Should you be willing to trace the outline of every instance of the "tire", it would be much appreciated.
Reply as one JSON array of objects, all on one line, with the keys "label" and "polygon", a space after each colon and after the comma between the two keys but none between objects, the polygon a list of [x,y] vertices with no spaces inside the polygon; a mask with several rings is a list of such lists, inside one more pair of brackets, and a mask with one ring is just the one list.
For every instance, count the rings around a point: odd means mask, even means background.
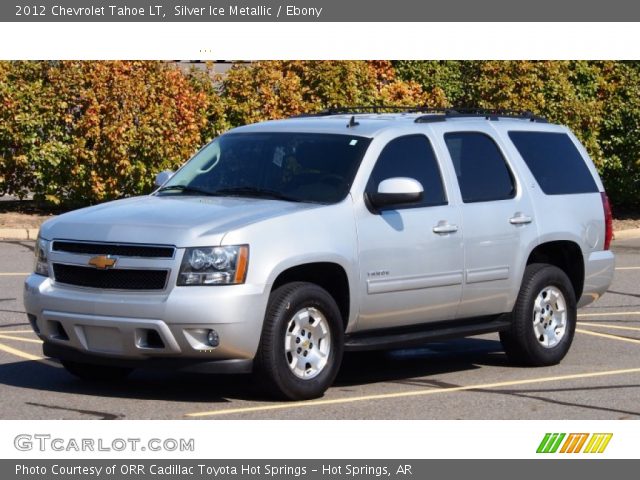
[{"label": "tire", "polygon": [[314,284],[303,282],[292,282],[276,289],[270,296],[264,321],[260,343],[255,361],[254,370],[259,380],[271,396],[279,399],[294,400],[303,400],[321,397],[333,382],[341,365],[344,345],[343,325],[339,309],[335,301],[327,291]]},{"label": "tire", "polygon": [[566,355],[571,345],[575,332],[577,317],[576,299],[572,284],[566,274],[557,267],[546,264],[531,264],[526,267],[520,291],[513,310],[511,329],[500,332],[500,339],[510,361],[517,364],[529,366],[546,366],[558,364]]},{"label": "tire", "polygon": [[87,381],[104,382],[110,382],[124,379],[134,370],[129,368],[110,366],[81,363],[65,360],[60,362],[68,372],[79,378]]}]

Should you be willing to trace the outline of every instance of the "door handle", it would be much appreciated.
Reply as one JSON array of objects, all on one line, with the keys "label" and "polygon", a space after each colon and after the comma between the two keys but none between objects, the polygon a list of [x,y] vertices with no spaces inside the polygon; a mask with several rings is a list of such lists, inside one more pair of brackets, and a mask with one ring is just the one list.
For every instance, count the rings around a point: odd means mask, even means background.
[{"label": "door handle", "polygon": [[437,225],[433,227],[433,232],[437,234],[443,234],[454,233],[458,231],[458,226],[456,225],[450,224],[445,221],[440,221]]},{"label": "door handle", "polygon": [[522,225],[531,223],[533,219],[529,216],[525,215],[521,212],[517,212],[513,217],[509,219],[509,222],[513,225]]}]

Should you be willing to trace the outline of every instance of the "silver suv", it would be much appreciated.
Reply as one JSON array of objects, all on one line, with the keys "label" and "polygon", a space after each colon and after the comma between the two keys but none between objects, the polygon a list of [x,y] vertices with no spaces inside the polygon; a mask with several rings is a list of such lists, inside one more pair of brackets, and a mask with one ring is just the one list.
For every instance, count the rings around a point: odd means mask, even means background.
[{"label": "silver suv", "polygon": [[177,173],[163,172],[158,177],[159,188],[150,195],[120,200],[67,213],[43,224],[37,241],[35,271],[25,282],[24,301],[31,325],[43,341],[45,355],[59,359],[70,373],[93,380],[119,378],[140,367],[177,368],[208,372],[253,372],[273,394],[289,400],[319,397],[333,382],[345,351],[398,348],[435,340],[498,332],[508,357],[517,363],[541,367],[559,362],[569,350],[576,325],[576,309],[598,299],[611,283],[615,259],[609,248],[612,235],[611,214],[601,181],[583,146],[568,129],[530,114],[498,111],[412,111],[385,113],[356,111],[335,111],[235,128],[202,148]]}]

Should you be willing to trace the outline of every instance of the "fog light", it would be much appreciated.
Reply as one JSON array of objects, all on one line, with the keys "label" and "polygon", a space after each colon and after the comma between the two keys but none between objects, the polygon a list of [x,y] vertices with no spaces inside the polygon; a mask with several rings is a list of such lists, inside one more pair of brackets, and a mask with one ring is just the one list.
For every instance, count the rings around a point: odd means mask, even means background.
[{"label": "fog light", "polygon": [[213,347],[217,347],[219,344],[219,337],[218,333],[214,330],[209,330],[207,334],[207,341],[209,345]]}]

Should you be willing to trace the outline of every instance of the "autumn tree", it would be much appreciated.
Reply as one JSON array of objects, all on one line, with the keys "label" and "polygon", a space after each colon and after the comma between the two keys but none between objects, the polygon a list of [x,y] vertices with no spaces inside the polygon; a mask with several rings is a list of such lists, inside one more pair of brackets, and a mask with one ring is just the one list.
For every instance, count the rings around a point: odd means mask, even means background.
[{"label": "autumn tree", "polygon": [[211,64],[204,71],[184,70],[163,62],[0,62],[0,195],[7,193],[22,196],[33,193],[37,199],[52,203],[87,204],[150,191],[155,173],[165,168],[175,169],[203,144],[232,127],[269,119],[276,119],[338,107],[388,105],[442,107],[472,107],[528,110],[570,127],[586,147],[599,170],[615,207],[640,208],[640,62],[608,61],[491,61],[264,61],[235,64],[224,78],[216,74]]},{"label": "autumn tree", "polygon": [[115,61],[105,62],[68,61],[64,62],[10,62],[2,65],[3,79],[0,86],[0,102],[8,108],[0,122],[0,153],[3,159],[0,174],[0,189],[21,195],[29,191],[38,199],[57,204],[63,201],[75,204],[92,203],[150,190],[155,173],[166,168],[175,168],[192,154],[203,142],[202,132],[207,130],[216,96],[203,87],[201,80],[191,78],[176,68],[157,62],[135,62]]},{"label": "autumn tree", "polygon": [[431,105],[442,106],[446,102],[441,91],[425,91],[416,81],[406,81],[398,77],[391,62],[385,61],[368,62],[364,61],[261,61],[249,65],[241,64],[231,69],[224,81],[223,93],[227,107],[227,117],[232,125],[237,125],[307,113],[311,113],[330,108],[349,106],[366,106],[386,104],[413,106]]}]

